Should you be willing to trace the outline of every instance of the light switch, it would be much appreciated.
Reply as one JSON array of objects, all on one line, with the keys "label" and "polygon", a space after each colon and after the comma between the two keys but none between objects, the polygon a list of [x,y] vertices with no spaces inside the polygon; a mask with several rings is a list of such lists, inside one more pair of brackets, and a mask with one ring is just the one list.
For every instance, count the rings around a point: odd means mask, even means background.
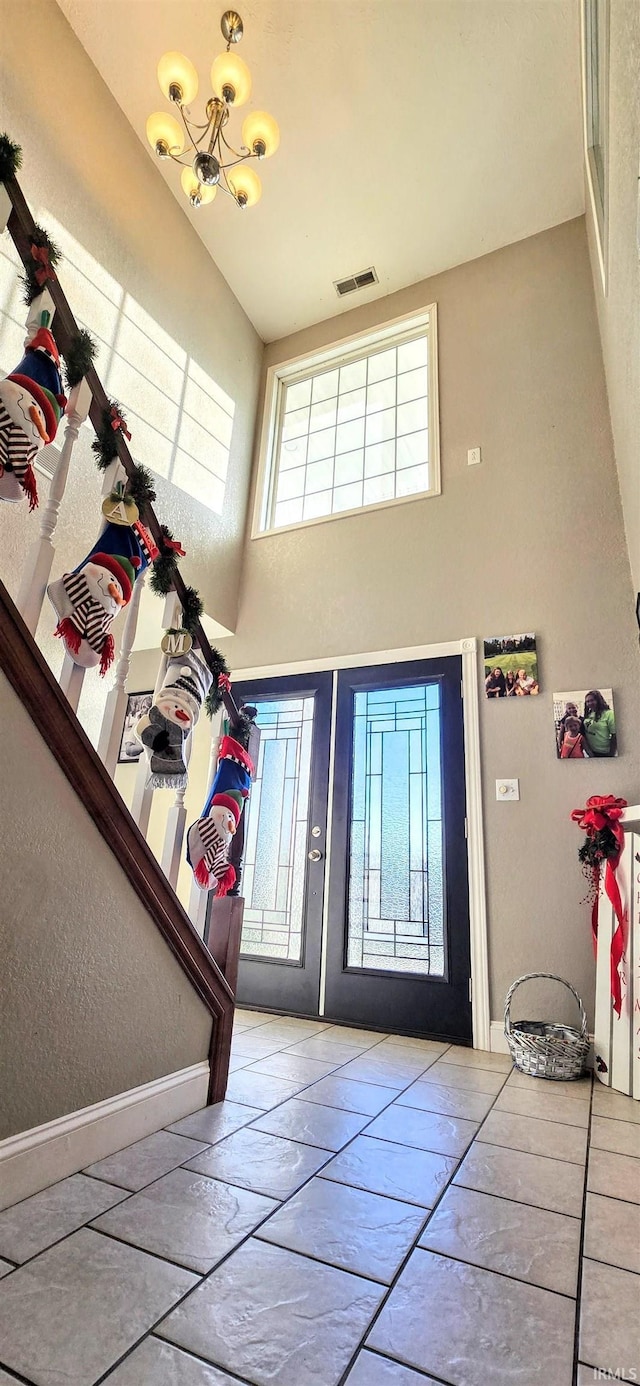
[{"label": "light switch", "polygon": [[468,466],[477,465],[481,464],[481,450],[479,446],[468,450]]},{"label": "light switch", "polygon": [[519,791],[519,779],[496,779],[496,799],[499,801],[519,801],[520,796]]}]

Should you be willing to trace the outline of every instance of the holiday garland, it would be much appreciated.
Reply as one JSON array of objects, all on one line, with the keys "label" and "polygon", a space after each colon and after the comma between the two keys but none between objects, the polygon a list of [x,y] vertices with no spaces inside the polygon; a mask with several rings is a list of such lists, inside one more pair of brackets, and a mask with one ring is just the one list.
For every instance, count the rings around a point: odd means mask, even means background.
[{"label": "holiday garland", "polygon": [[80,384],[93,365],[96,352],[96,345],[87,329],[81,329],[74,336],[64,354],[65,373],[67,388],[71,389]]},{"label": "holiday garland", "polygon": [[[23,266],[22,282],[25,302],[30,306],[42,292],[49,280],[56,280],[56,267],[61,258],[61,250],[43,227],[35,224],[31,236],[31,257]],[[121,431],[127,440],[131,437],[122,408],[116,400],[109,400],[92,446],[98,469],[104,472],[118,456],[117,435]],[[174,588],[179,558],[185,556],[183,548],[166,526],[162,525],[158,545],[159,553],[152,565],[150,587],[155,594],[165,596]],[[64,353],[66,387],[73,390],[92,368],[96,352],[96,345],[87,329],[78,329]],[[136,464],[126,480],[126,496],[134,501],[141,515],[156,499],[153,476],[147,468]],[[224,689],[230,687],[226,662],[218,650],[212,650],[213,686],[204,704],[210,717],[221,707]],[[14,178],[22,163],[22,148],[5,133],[0,136],[0,182],[5,183]],[[195,587],[187,587],[182,598],[182,627],[194,636],[205,607]],[[247,738],[252,720],[242,714],[239,728]]]},{"label": "holiday garland", "polygon": [[0,136],[0,181],[4,183],[15,176],[22,163],[22,152],[21,147],[12,141],[7,134],[3,132]]},{"label": "holiday garland", "polygon": [[61,250],[42,227],[35,225],[31,237],[31,258],[24,266],[24,273],[21,277],[24,301],[28,306],[40,295],[49,279],[55,279],[55,268],[61,257]]}]

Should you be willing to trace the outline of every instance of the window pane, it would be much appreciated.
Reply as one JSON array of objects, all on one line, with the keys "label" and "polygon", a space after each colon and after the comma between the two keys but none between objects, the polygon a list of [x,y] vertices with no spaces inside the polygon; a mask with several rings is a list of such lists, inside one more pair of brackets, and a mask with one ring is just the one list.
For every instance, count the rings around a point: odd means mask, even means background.
[{"label": "window pane", "polygon": [[354,696],[350,855],[348,885],[347,963],[349,967],[444,976],[444,906],[443,837],[440,746],[440,691],[437,683],[414,687],[356,692]]},{"label": "window pane", "polygon": [[283,699],[258,703],[257,723],[262,732],[256,779],[247,808],[243,879],[245,906],[241,951],[244,956],[268,957],[273,960],[300,962],[302,958],[303,911],[314,698]]},{"label": "window pane", "polygon": [[364,465],[364,453],[361,449],[337,456],[335,463],[335,473],[334,484],[338,486],[351,482],[362,480]]},{"label": "window pane", "polygon": [[429,411],[428,331],[426,327],[418,337],[397,344],[382,346],[340,366],[311,373],[308,379],[282,386],[276,473],[267,527],[289,524],[409,496],[427,488],[430,476],[427,427]]}]

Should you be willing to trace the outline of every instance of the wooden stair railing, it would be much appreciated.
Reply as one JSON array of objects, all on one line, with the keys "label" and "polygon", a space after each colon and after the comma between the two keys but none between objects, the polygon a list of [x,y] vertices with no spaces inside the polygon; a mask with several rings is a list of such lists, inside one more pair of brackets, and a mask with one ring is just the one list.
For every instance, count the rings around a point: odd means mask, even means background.
[{"label": "wooden stair railing", "polygon": [[221,1101],[226,1091],[234,1009],[234,991],[198,935],[79,722],[2,582],[0,582],[0,666],[91,818],[212,1017],[209,1102]]},{"label": "wooden stair railing", "polygon": [[[31,248],[35,222],[16,178],[9,178],[4,185],[12,207],[6,226],[24,266],[32,263]],[[62,355],[78,331],[78,326],[57,276],[45,282],[55,306],[55,312],[51,328]],[[92,396],[88,417],[97,433],[102,426],[104,411],[109,408],[110,400],[93,366],[87,373],[86,380]],[[134,463],[121,430],[116,430],[115,441],[119,459],[127,475],[132,475]],[[161,537],[161,527],[152,506],[146,506],[140,517],[158,543]],[[202,625],[198,623],[195,638],[206,662],[213,668],[213,658],[210,644]],[[238,720],[239,711],[231,690],[224,689],[223,694],[225,709],[232,726]],[[183,600],[186,586],[179,570],[175,577],[174,587],[178,598]]]}]

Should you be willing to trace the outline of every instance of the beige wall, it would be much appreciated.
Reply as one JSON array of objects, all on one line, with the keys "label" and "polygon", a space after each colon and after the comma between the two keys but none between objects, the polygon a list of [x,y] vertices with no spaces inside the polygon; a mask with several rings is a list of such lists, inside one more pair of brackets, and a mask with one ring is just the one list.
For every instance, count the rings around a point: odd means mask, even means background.
[{"label": "beige wall", "polygon": [[608,124],[609,168],[607,292],[605,297],[597,251],[591,203],[587,194],[587,217],[594,284],[602,344],[615,453],[619,477],[634,593],[640,590],[640,274],[638,237],[640,233],[638,178],[640,171],[640,6],[636,0],[610,0],[609,115]]},{"label": "beige wall", "polygon": [[0,756],[4,789],[3,846],[0,862],[0,1140],[208,1058],[211,1018],[89,817],[4,676],[0,675]]},{"label": "beige wall", "polygon": [[[443,495],[248,542],[237,636],[221,644],[233,669],[527,630],[538,634],[542,693],[536,700],[481,703],[492,1017],[499,1018],[506,989],[517,974],[542,967],[565,974],[592,1000],[593,973],[584,882],[575,856],[580,837],[569,820],[570,810],[595,791],[639,798],[637,641],[584,224],[580,218],[267,347],[266,367],[435,301],[438,305]],[[551,691],[598,686],[613,686],[620,729],[620,759],[604,763],[555,760]],[[495,803],[497,776],[520,777],[521,802],[508,805]],[[482,466],[467,468],[467,448],[482,446]]]},{"label": "beige wall", "polygon": [[[183,563],[184,578],[200,590],[207,612],[229,628],[234,628],[262,342],[53,0],[4,0],[0,62],[0,126],[23,147],[22,189],[34,213],[67,251],[67,269],[62,263],[59,276],[75,311],[104,341],[98,368],[107,374],[114,350],[123,353],[106,384],[119,399],[125,399],[134,367],[141,372],[131,393],[147,422],[133,425],[132,452],[153,468],[155,440],[147,425],[164,426],[156,416],[165,402],[148,387],[157,360],[148,339],[167,348],[166,381],[172,383],[185,356],[234,401],[236,408],[223,513],[219,515],[158,475],[157,513],[182,539],[189,556]],[[63,509],[74,514],[76,532],[61,531],[57,570],[78,562],[99,529],[100,479],[91,460],[89,431],[82,438]],[[39,516],[2,505],[3,575],[15,591],[25,546],[37,535]],[[14,286],[1,279],[0,308],[22,323],[24,312]],[[16,364],[11,354],[24,334],[9,324],[3,334],[0,364],[6,371]],[[155,471],[163,471],[159,438]]]}]

